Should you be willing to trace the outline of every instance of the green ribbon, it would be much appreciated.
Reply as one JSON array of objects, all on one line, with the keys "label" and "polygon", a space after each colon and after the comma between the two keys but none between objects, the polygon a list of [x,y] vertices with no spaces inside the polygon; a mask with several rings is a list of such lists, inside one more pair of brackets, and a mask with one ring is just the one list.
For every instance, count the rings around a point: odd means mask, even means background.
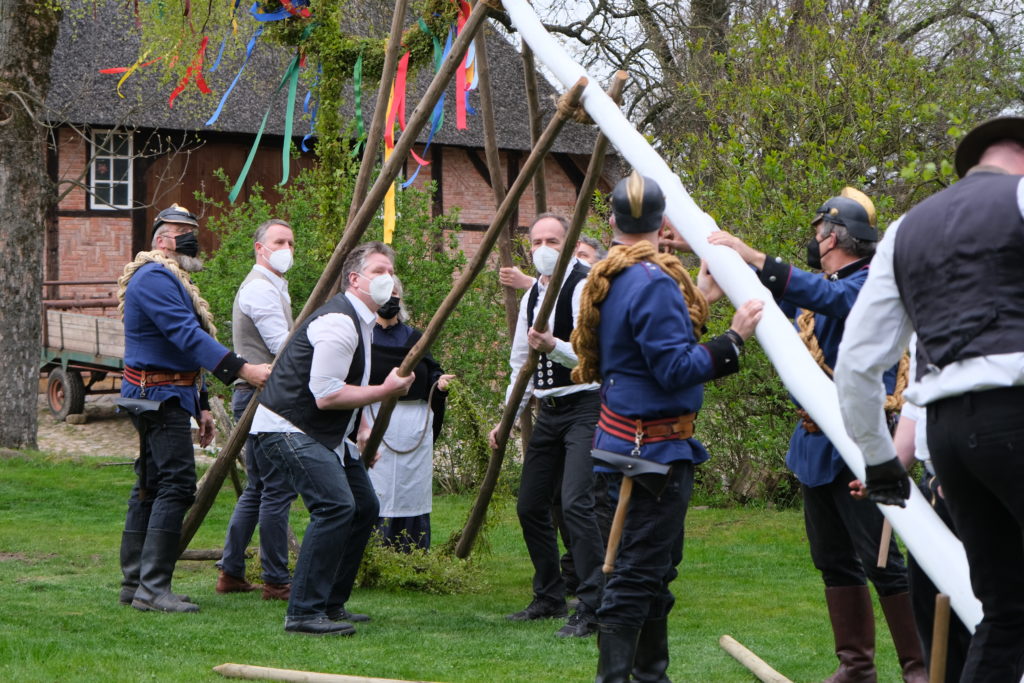
[{"label": "green ribbon", "polygon": [[[247,159],[236,183],[229,195],[229,202],[234,203],[242,188],[255,156],[271,110],[272,105],[267,109]],[[286,83],[293,80],[289,88],[292,98],[290,103],[293,110],[294,100],[294,89],[297,78],[300,55],[296,53],[271,98],[272,100]],[[285,177],[287,177],[287,170],[288,156],[287,151],[290,139],[291,122],[289,118],[286,122],[285,151]]]}]

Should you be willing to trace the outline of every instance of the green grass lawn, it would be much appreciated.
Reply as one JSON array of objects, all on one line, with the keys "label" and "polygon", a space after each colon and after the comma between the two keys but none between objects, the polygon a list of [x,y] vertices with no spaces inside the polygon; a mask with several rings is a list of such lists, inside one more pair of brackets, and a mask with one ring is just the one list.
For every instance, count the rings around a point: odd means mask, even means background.
[{"label": "green grass lawn", "polygon": [[[486,581],[484,589],[468,595],[444,596],[357,588],[348,607],[374,616],[352,638],[312,638],[283,632],[284,603],[261,601],[259,593],[220,596],[213,591],[217,574],[212,562],[179,562],[174,590],[189,594],[203,609],[192,615],[144,613],[116,604],[120,577],[117,554],[126,501],[134,477],[129,466],[103,466],[98,458],[78,461],[28,454],[0,459],[0,681],[53,681],[224,680],[211,667],[227,662],[387,678],[432,681],[592,681],[597,662],[594,639],[565,641],[553,637],[559,622],[512,624],[502,617],[529,603],[531,570],[510,500],[497,500],[492,507],[486,550],[473,556]],[[685,557],[673,589],[678,599],[670,620],[673,681],[751,681],[755,678],[717,646],[721,634],[730,634],[794,681],[818,681],[832,672],[835,662],[820,580],[809,559],[800,512],[747,509],[696,509],[688,515]],[[435,498],[434,539],[438,545],[461,525],[472,501],[468,496]],[[235,494],[227,486],[191,546],[195,548],[220,547]],[[879,620],[879,681],[899,681],[898,669],[885,625]],[[300,533],[305,518],[296,510],[292,524]]]}]

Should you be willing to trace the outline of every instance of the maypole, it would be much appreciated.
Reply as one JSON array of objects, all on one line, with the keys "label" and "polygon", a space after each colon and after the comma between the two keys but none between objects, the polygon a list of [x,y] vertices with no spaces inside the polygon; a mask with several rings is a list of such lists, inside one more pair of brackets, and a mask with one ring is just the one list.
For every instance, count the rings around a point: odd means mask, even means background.
[{"label": "maypole", "polygon": [[[629,163],[643,174],[654,179],[666,194],[666,214],[678,231],[708,264],[718,283],[736,307],[753,298],[765,301],[764,315],[757,329],[758,339],[788,389],[824,431],[855,475],[864,479],[864,461],[860,451],[846,433],[839,410],[836,389],[806,351],[789,321],[738,254],[726,247],[710,245],[706,237],[717,228],[714,220],[697,206],[676,176],[640,133],[636,131],[612,100],[590,79],[582,100],[583,107]],[[911,496],[906,508],[879,506],[882,512],[901,536],[916,560],[942,591],[950,596],[953,607],[971,629],[982,617],[981,605],[971,590],[967,560],[961,543],[935,514],[915,486],[911,486]],[[503,0],[503,5],[515,27],[540,61],[546,65],[564,85],[588,76],[547,32],[526,0]]]}]

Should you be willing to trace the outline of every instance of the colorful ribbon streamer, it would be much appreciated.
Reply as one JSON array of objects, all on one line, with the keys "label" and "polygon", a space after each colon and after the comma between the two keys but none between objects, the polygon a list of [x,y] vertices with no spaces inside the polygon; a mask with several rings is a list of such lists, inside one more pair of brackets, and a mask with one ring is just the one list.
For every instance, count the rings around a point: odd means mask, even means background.
[{"label": "colorful ribbon streamer", "polygon": [[231,83],[224,93],[213,115],[206,121],[204,125],[208,126],[213,124],[219,117],[228,97],[236,85],[254,49],[257,40],[264,30],[264,25],[259,25],[247,45],[246,52],[243,62]]},{"label": "colorful ribbon streamer", "polygon": [[[271,110],[272,104],[267,110],[264,116],[247,159],[234,186],[229,194],[229,202],[234,203],[242,188],[255,156]],[[286,83],[294,83],[297,79],[300,57],[298,52],[292,60],[272,96],[272,100]],[[287,151],[290,141],[290,137],[285,136],[285,159],[288,160]],[[286,128],[290,134],[290,126],[286,117]],[[292,107],[294,104],[294,92],[291,101]],[[284,172],[287,179],[287,165]],[[288,85],[291,92],[292,85]]]},{"label": "colorful ribbon streamer", "polygon": [[212,93],[203,76],[203,62],[206,48],[209,41],[209,36],[204,36],[191,64],[188,67],[185,75],[173,91],[169,97],[168,104],[169,108],[173,107],[174,100],[184,91],[190,81],[194,78],[198,89],[204,94]]}]

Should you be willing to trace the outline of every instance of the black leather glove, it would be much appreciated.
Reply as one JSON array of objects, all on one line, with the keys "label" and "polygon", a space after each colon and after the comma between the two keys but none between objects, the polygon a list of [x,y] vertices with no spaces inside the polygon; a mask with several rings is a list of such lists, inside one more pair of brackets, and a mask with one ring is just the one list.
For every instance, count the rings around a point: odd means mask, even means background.
[{"label": "black leather glove", "polygon": [[902,464],[896,457],[883,463],[866,467],[866,485],[869,500],[876,503],[890,505],[906,506],[905,502],[910,496],[910,480],[907,473]]}]

